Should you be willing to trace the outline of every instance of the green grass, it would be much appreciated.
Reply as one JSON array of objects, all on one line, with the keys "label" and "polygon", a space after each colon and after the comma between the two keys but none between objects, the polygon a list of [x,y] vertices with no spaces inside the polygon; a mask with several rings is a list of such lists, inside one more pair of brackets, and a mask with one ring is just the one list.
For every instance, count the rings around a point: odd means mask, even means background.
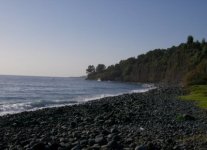
[{"label": "green grass", "polygon": [[202,143],[200,142],[205,143],[207,142],[207,135],[205,134],[195,134],[193,135],[189,135],[185,137],[182,137],[181,135],[180,139],[177,140],[178,143],[184,143],[182,144],[186,143],[185,144],[193,142],[196,143]]},{"label": "green grass", "polygon": [[198,106],[203,108],[207,108],[207,85],[196,85],[188,87],[189,94],[182,96],[181,95],[181,99],[186,100],[192,100],[197,102]]}]

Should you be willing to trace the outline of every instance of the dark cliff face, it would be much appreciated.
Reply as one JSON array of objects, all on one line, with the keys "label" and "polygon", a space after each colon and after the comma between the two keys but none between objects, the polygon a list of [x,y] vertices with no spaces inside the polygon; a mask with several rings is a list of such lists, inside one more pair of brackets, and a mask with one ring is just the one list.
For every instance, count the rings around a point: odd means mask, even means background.
[{"label": "dark cliff face", "polygon": [[[195,80],[195,82],[200,82],[206,83],[207,79],[207,43],[201,43],[197,42],[195,43],[181,44],[176,47],[174,46],[170,48],[166,49],[157,49],[149,52],[145,54],[140,55],[136,58],[128,58],[130,59],[120,61],[118,64],[110,66],[102,72],[96,72],[88,75],[88,79],[96,79],[100,78],[103,80],[113,80],[133,82],[151,82],[156,83],[161,82],[168,83],[191,84],[192,80]],[[198,80],[199,77],[199,81]]]}]

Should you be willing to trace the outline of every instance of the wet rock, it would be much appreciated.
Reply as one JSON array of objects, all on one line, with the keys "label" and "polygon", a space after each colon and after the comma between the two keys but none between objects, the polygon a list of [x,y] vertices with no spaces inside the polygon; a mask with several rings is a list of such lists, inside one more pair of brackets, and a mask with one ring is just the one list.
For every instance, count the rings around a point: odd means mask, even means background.
[{"label": "wet rock", "polygon": [[103,145],[107,143],[107,141],[104,137],[103,135],[99,135],[95,137],[95,143],[98,143],[99,145]]},{"label": "wet rock", "polygon": [[80,145],[83,145],[81,146],[86,145],[87,145],[88,141],[84,139],[80,141]]},{"label": "wet rock", "polygon": [[131,144],[133,141],[133,139],[131,138],[127,138],[125,141],[127,145]]},{"label": "wet rock", "polygon": [[114,140],[110,141],[107,143],[107,148],[110,149],[117,150],[122,149],[122,146],[119,144]]},{"label": "wet rock", "polygon": [[112,140],[117,141],[118,141],[122,138],[118,135],[114,135],[112,138]]},{"label": "wet rock", "polygon": [[187,114],[183,114],[183,116],[182,116],[184,120],[190,121],[194,121],[195,119],[196,118],[191,115]]},{"label": "wet rock", "polygon": [[147,147],[145,145],[141,145],[139,146],[138,146],[134,149],[137,150],[147,150]]},{"label": "wet rock", "polygon": [[39,143],[35,144],[32,148],[34,150],[45,150],[45,144],[43,143]]},{"label": "wet rock", "polygon": [[75,145],[75,146],[70,149],[72,150],[81,150],[81,146],[78,144],[79,145]]},{"label": "wet rock", "polygon": [[115,127],[111,129],[111,133],[118,133],[119,132],[117,128]]},{"label": "wet rock", "polygon": [[60,138],[60,140],[58,141],[62,142],[66,142],[68,140],[64,138]]},{"label": "wet rock", "polygon": [[71,128],[75,128],[77,126],[76,122],[71,122],[70,125]]},{"label": "wet rock", "polygon": [[57,143],[53,143],[49,146],[48,146],[50,150],[57,150],[59,146],[60,147],[61,146]]},{"label": "wet rock", "polygon": [[94,150],[100,150],[100,146],[98,144],[94,144],[91,148]]},{"label": "wet rock", "polygon": [[62,142],[60,143],[60,147],[64,148],[68,148],[71,147],[70,143],[66,143]]},{"label": "wet rock", "polygon": [[104,135],[108,135],[110,132],[106,130],[103,130],[102,133]]},{"label": "wet rock", "polygon": [[109,141],[113,139],[112,138],[116,135],[113,133],[112,134],[108,134],[107,137],[108,142]]},{"label": "wet rock", "polygon": [[88,142],[89,145],[91,146],[95,144],[95,140],[93,139],[89,139]]},{"label": "wet rock", "polygon": [[152,143],[148,143],[147,146],[147,150],[156,150],[156,146]]}]

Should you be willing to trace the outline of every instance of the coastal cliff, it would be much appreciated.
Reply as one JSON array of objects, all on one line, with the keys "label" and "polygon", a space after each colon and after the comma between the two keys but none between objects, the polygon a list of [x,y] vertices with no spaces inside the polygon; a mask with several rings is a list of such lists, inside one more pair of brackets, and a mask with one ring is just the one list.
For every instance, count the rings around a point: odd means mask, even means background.
[{"label": "coastal cliff", "polygon": [[186,43],[182,43],[178,46],[173,46],[167,49],[157,49],[150,51],[145,54],[139,55],[137,58],[133,57],[129,58],[126,60],[122,60],[118,63],[114,65],[108,66],[106,69],[103,67],[97,71],[95,69],[89,70],[88,74],[87,79],[92,80],[96,80],[100,78],[102,80],[125,81],[128,82],[149,82],[158,83],[162,82],[167,83],[188,84],[207,84],[207,43],[204,38],[201,42],[198,41],[194,42],[193,37],[189,36]]}]

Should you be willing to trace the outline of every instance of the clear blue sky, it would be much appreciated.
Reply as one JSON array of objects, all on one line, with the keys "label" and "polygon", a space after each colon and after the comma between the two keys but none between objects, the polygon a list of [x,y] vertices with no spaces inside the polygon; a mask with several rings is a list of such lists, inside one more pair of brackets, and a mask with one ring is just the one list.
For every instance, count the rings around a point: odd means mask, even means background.
[{"label": "clear blue sky", "polygon": [[207,38],[207,0],[146,0],[28,0],[0,0],[0,74],[25,75],[62,76],[77,76],[84,75],[88,65],[93,64],[103,63],[107,65],[114,64],[123,59],[141,54],[156,48],[165,48],[185,42],[188,35],[193,35],[195,39],[201,40],[203,38]]}]

